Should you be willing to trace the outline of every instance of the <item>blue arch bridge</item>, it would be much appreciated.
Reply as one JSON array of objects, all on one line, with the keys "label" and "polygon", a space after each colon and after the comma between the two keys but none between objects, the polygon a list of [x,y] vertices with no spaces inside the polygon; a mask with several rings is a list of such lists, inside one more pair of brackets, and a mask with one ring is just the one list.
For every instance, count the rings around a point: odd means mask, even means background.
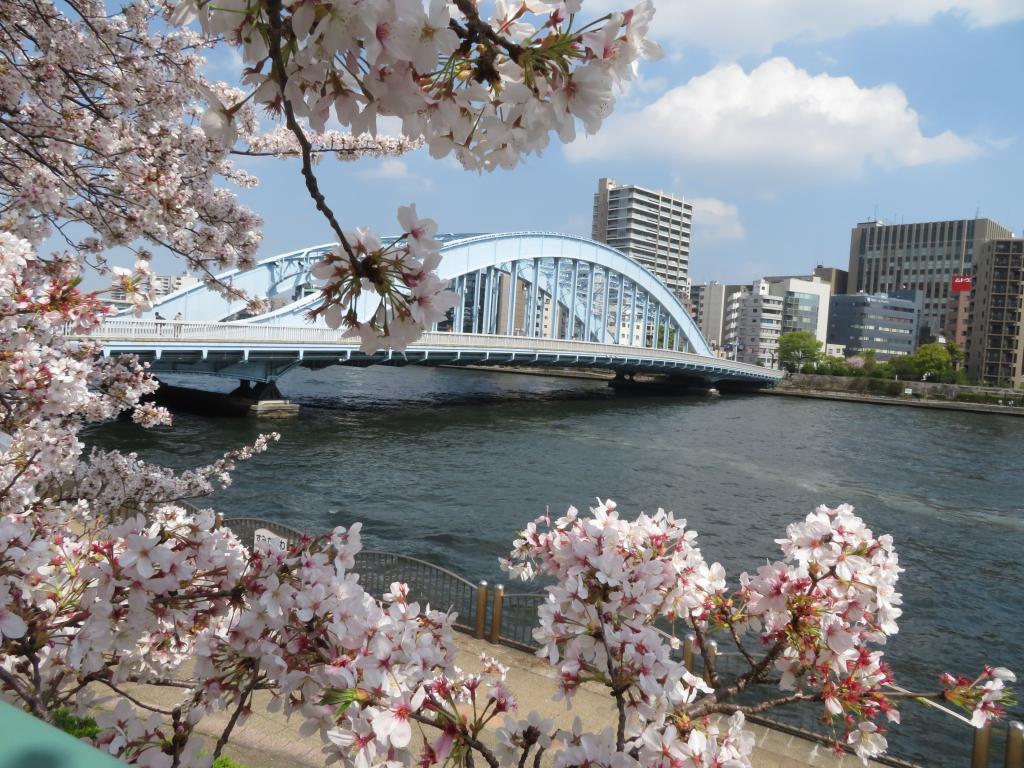
[{"label": "blue arch bridge", "polygon": [[277,398],[275,380],[296,366],[318,368],[333,365],[468,365],[534,369],[545,367],[615,370],[618,382],[629,382],[637,374],[656,374],[672,386],[714,388],[773,386],[782,376],[779,371],[717,358],[682,303],[660,280],[633,259],[605,245],[581,237],[534,232],[445,236],[439,273],[459,296],[459,305],[404,352],[384,351],[371,355],[360,353],[357,340],[345,338],[319,321],[311,324],[305,314],[320,300],[310,269],[332,245],[315,246],[266,259],[248,271],[229,271],[219,276],[222,281],[268,301],[269,312],[248,317],[243,301],[230,301],[198,284],[167,295],[147,315],[137,319],[125,313],[106,321],[95,337],[104,341],[104,354],[136,353],[157,373],[205,374],[242,380],[244,390]]}]

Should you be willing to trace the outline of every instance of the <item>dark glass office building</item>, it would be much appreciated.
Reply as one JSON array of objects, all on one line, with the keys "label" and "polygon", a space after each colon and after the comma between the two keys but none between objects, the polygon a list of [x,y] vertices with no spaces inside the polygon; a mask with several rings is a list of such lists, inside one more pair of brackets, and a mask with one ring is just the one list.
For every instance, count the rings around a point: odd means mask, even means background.
[{"label": "dark glass office building", "polygon": [[912,354],[916,348],[921,301],[919,291],[901,291],[890,294],[859,294],[831,296],[828,329],[828,343],[845,345],[847,355],[857,355],[869,350],[875,350],[877,360],[882,361],[901,355]]}]

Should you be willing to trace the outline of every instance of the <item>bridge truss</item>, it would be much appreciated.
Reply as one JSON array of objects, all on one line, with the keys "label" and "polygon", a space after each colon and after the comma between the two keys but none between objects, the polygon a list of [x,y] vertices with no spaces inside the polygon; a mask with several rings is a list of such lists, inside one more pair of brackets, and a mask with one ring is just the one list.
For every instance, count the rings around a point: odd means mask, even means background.
[{"label": "bridge truss", "polygon": [[[263,260],[253,270],[221,274],[221,280],[267,300],[272,308],[265,314],[247,317],[243,302],[231,302],[201,285],[185,288],[164,298],[142,322],[119,318],[108,323],[102,334],[108,350],[133,351],[150,360],[154,370],[202,373],[258,381],[273,381],[296,364],[314,367],[330,364],[498,364],[514,366],[547,365],[612,368],[620,372],[656,371],[678,376],[695,377],[712,385],[727,379],[767,385],[778,380],[778,372],[716,358],[683,304],[659,279],[634,260],[609,247],[581,237],[534,232],[489,235],[445,235],[439,274],[459,296],[459,304],[405,354],[390,352],[365,357],[355,345],[321,323],[309,323],[307,314],[320,298],[309,271],[331,245],[316,246]],[[167,320],[180,314],[186,322],[152,322],[157,311]],[[376,308],[368,302],[358,309],[364,317]]]}]

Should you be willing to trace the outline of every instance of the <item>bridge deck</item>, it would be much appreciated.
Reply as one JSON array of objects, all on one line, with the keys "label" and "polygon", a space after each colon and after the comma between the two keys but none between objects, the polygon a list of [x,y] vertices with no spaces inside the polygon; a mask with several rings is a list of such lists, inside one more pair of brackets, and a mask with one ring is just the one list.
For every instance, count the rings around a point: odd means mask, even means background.
[{"label": "bridge deck", "polygon": [[556,366],[561,367],[608,368],[627,373],[643,372],[702,379],[710,384],[727,381],[769,386],[781,380],[781,372],[748,364],[667,349],[534,337],[428,332],[404,352],[384,351],[369,356],[359,351],[358,341],[326,328],[313,326],[297,327],[232,323],[207,323],[117,319],[109,321],[90,338],[103,342],[105,354],[132,352],[151,362],[155,372],[190,372],[256,380],[272,380],[293,366],[360,365],[425,365],[478,364],[514,367]]}]

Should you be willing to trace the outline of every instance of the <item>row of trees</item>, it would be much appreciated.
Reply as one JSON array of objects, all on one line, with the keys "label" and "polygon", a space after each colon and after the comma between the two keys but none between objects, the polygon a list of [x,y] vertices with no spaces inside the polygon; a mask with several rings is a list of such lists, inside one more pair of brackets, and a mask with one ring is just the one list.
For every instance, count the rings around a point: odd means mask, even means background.
[{"label": "row of trees", "polygon": [[964,355],[958,344],[951,341],[945,344],[931,343],[921,345],[914,354],[898,356],[888,361],[879,362],[873,349],[860,355],[848,358],[824,355],[822,343],[811,333],[804,330],[783,334],[779,340],[779,364],[788,371],[810,374],[863,377],[898,380],[923,380],[947,383],[967,384],[967,376],[962,367]]}]

